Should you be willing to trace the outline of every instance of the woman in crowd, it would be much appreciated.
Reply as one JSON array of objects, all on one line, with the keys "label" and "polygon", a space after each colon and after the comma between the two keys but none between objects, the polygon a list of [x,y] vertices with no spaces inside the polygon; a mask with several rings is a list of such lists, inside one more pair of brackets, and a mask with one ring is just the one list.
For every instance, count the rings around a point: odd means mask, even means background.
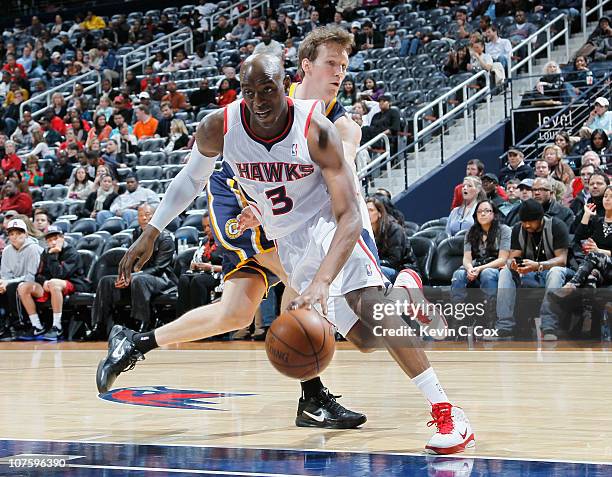
[{"label": "woman in crowd", "polygon": [[32,133],[33,143],[32,141],[33,149],[30,151],[30,155],[36,156],[39,158],[46,158],[51,156],[52,154],[51,150],[44,139],[43,133],[41,129],[35,129]]},{"label": "woman in crowd", "polygon": [[407,255],[406,236],[403,229],[392,217],[387,214],[384,204],[376,197],[369,197],[366,201],[373,232],[379,254],[382,271],[389,280],[393,282],[399,272],[404,266],[405,259]]},{"label": "woman in crowd", "polygon": [[378,101],[379,97],[384,94],[384,88],[378,88],[376,82],[373,77],[365,77],[363,85],[362,90],[359,94],[359,99],[364,100],[374,101]]},{"label": "woman in crowd", "polygon": [[574,240],[580,243],[583,251],[588,255],[580,265],[576,273],[566,285],[556,293],[559,298],[563,298],[571,294],[576,288],[587,287],[593,288],[612,285],[612,186],[607,186],[604,193],[603,200],[604,216],[597,215],[596,205],[592,203],[585,204],[582,219],[576,230]]},{"label": "woman in crowd", "polygon": [[129,95],[136,95],[140,93],[140,85],[138,80],[133,70],[128,70],[126,73],[124,85],[126,86]]},{"label": "woman in crowd", "polygon": [[30,78],[43,78],[46,74],[46,70],[50,62],[45,48],[38,48],[35,52],[35,56],[32,68],[32,70],[29,75]]},{"label": "woman in crowd", "polygon": [[223,107],[233,102],[237,98],[237,93],[235,89],[230,88],[230,84],[228,79],[223,79],[220,84],[218,90],[217,103],[219,107]]},{"label": "woman in crowd", "polygon": [[462,230],[468,230],[474,223],[474,214],[478,201],[485,198],[485,194],[482,188],[482,183],[479,177],[473,176],[464,177],[462,192],[463,204],[453,209],[450,214],[446,226],[446,232],[452,237]]},{"label": "woman in crowd", "polygon": [[114,187],[113,177],[105,172],[104,166],[100,166],[98,170],[100,174],[96,176],[96,186],[94,191],[90,192],[86,199],[82,212],[83,217],[96,218],[98,212],[102,210],[110,210],[110,206],[117,196]]},{"label": "woman in crowd", "polygon": [[153,70],[156,72],[161,72],[164,68],[168,66],[169,63],[164,52],[163,51],[159,51],[155,53],[155,60],[153,63]]},{"label": "woman in crowd", "polygon": [[93,48],[88,51],[89,60],[89,65],[91,69],[98,69],[98,68],[101,64],[103,59],[98,49],[97,48]]},{"label": "woman in crowd", "polygon": [[496,297],[500,269],[504,267],[508,258],[511,244],[511,228],[500,223],[497,207],[487,199],[478,202],[473,214],[473,224],[465,236],[463,262],[462,267],[455,271],[452,278],[451,287],[453,300],[460,302],[465,302],[467,298],[467,288],[481,287],[489,302]]},{"label": "woman in crowd", "polygon": [[52,95],[51,106],[51,110],[53,115],[63,119],[67,112],[67,108],[65,100],[61,93],[57,92]]},{"label": "woman in crowd", "polygon": [[544,99],[548,99],[556,101],[564,101],[566,92],[565,81],[558,64],[553,61],[548,61],[544,67],[544,75],[541,77],[536,85],[536,91],[545,97]]},{"label": "woman in crowd", "polygon": [[337,97],[338,102],[347,108],[351,107],[355,104],[357,100],[357,96],[354,82],[352,78],[346,77],[344,81],[340,92]]},{"label": "woman in crowd", "polygon": [[93,190],[93,182],[89,178],[86,168],[81,166],[77,168],[75,174],[74,178],[74,182],[69,186],[68,191],[68,199],[86,199]]},{"label": "woman in crowd", "polygon": [[5,154],[0,162],[0,166],[5,174],[8,175],[10,171],[15,170],[20,172],[23,168],[23,163],[19,157],[16,153],[16,146],[14,142],[10,140],[5,142],[4,149]]},{"label": "woman in crowd", "polygon": [[107,124],[106,116],[102,115],[98,115],[95,120],[94,127],[89,131],[86,144],[86,147],[93,150],[92,145],[95,139],[99,141],[99,142],[104,141],[109,138],[112,130],[111,126]]},{"label": "woman in crowd", "polygon": [[555,135],[554,143],[560,148],[562,153],[564,157],[570,155],[572,146],[571,145],[571,141],[568,133],[564,132],[560,132]]},{"label": "woman in crowd", "polygon": [[444,73],[448,76],[451,76],[456,74],[468,72],[468,66],[470,63],[471,56],[468,47],[464,45],[450,51],[447,61],[443,68]]},{"label": "woman in crowd", "polygon": [[78,118],[73,118],[70,123],[72,131],[74,132],[75,140],[79,143],[81,143],[81,147],[87,141],[88,133],[84,127],[82,119]]},{"label": "woman in crowd", "polygon": [[170,134],[167,139],[165,147],[164,152],[169,153],[176,150],[187,147],[189,140],[189,134],[186,126],[183,120],[179,119],[172,119],[170,127]]},{"label": "woman in crowd", "polygon": [[593,76],[588,66],[588,61],[586,57],[581,54],[574,59],[573,70],[566,75],[566,79],[571,91],[574,96],[580,94],[580,89],[592,85]]},{"label": "woman in crowd", "polygon": [[567,188],[575,176],[575,175],[571,168],[563,158],[563,154],[560,148],[555,145],[548,145],[543,149],[542,157],[549,165],[552,178],[562,182]]},{"label": "woman in crowd", "polygon": [[221,270],[222,254],[214,240],[214,236],[211,229],[209,216],[206,212],[202,217],[202,224],[205,236],[205,240],[195,252],[188,271],[179,277],[178,292],[178,298],[176,310],[177,316],[181,316],[188,311],[194,308],[210,303],[212,293],[219,284]]},{"label": "woman in crowd", "polygon": [[597,153],[601,159],[604,166],[607,162],[605,156],[611,154],[612,152],[609,146],[609,140],[608,136],[604,130],[600,129],[597,129],[592,132],[588,149]]},{"label": "woman in crowd", "polygon": [[109,96],[104,95],[99,98],[99,104],[95,111],[94,116],[95,120],[100,115],[104,116],[107,122],[109,121],[110,117],[113,112],[113,108],[111,106],[111,102]]},{"label": "woman in crowd", "polygon": [[38,162],[38,157],[35,155],[29,155],[26,160],[26,169],[23,174],[23,182],[30,186],[43,186],[44,175],[42,171],[40,170]]},{"label": "woman in crowd", "polygon": [[79,69],[82,74],[86,73],[90,71],[89,58],[84,52],[82,48],[77,48],[75,55],[74,63]]},{"label": "woman in crowd", "polygon": [[138,140],[134,134],[130,133],[130,127],[127,123],[123,123],[119,129],[119,138],[115,137],[118,140],[120,153],[125,154],[133,154],[138,152]]}]

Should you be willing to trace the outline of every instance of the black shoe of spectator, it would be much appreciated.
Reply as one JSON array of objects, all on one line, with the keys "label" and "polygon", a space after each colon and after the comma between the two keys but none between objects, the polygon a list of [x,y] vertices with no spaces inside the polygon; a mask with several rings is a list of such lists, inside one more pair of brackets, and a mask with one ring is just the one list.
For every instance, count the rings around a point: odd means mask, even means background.
[{"label": "black shoe of spectator", "polygon": [[96,325],[90,330],[88,330],[82,338],[81,341],[102,341],[106,340],[105,333],[102,326]]},{"label": "black shoe of spectator", "polygon": [[4,342],[9,341],[13,341],[17,339],[17,333],[15,329],[11,327],[6,327],[0,330],[0,341]]},{"label": "black shoe of spectator", "polygon": [[264,327],[262,328],[256,329],[252,335],[252,339],[255,341],[264,341],[266,337],[268,329],[268,327]]},{"label": "black shoe of spectator", "polygon": [[341,405],[336,400],[337,396],[332,395],[325,387],[317,395],[306,399],[300,398],[295,422],[297,427],[315,427],[337,429],[350,429],[355,428],[365,423],[367,419],[365,415],[347,409]]},{"label": "black shoe of spectator", "polygon": [[106,358],[100,361],[97,369],[96,380],[97,388],[100,393],[105,393],[110,389],[119,374],[134,368],[138,360],[144,360],[144,356],[136,348],[133,339],[135,332],[125,327],[116,324],[112,329],[108,341],[109,345],[108,354]]}]

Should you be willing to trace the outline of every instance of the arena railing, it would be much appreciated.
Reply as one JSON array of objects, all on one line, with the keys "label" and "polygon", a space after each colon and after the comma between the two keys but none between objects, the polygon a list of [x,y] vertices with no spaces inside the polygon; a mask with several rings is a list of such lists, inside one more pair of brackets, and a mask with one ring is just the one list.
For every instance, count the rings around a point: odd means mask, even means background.
[{"label": "arena railing", "polygon": [[[227,7],[221,10],[216,11],[211,15],[209,19],[210,23],[210,32],[214,27],[214,23],[219,16],[224,15],[228,17],[230,22],[236,19],[240,16],[251,13],[253,9],[265,7],[266,9],[269,5],[269,0],[264,0],[258,1],[248,0],[248,2],[238,2]],[[238,4],[242,3],[248,3],[248,6],[246,10],[237,14],[234,14],[234,10]]]},{"label": "arena railing", "polygon": [[598,14],[598,19],[604,15],[604,6],[610,2],[610,0],[599,0],[596,5],[589,10],[587,10],[587,0],[583,0],[582,3],[581,17],[582,23],[582,31],[584,36],[585,42],[587,38],[587,27],[588,17],[589,17],[596,13]]},{"label": "arena railing", "polygon": [[[182,47],[186,49],[187,54],[193,54],[193,36],[190,27],[184,27],[149,43],[139,47],[122,56],[122,65],[123,79],[128,71],[135,69],[148,63],[157,51],[166,50],[169,59],[172,59],[172,51],[177,48]],[[130,60],[135,56],[137,61],[130,64]],[[190,35],[185,38],[178,38],[186,33]],[[145,53],[144,58],[138,60],[143,52]]]},{"label": "arena railing", "polygon": [[[384,133],[380,133],[372,139],[360,146],[357,151],[357,174],[360,180],[363,179],[374,169],[381,163],[391,156],[391,152],[390,147],[390,143],[388,135]],[[369,147],[372,146],[381,141],[382,139],[384,146],[384,151],[378,155],[372,160],[364,163],[359,160],[364,151],[367,152]],[[391,163],[387,162],[388,169],[389,174],[391,171]]]},{"label": "arena railing", "polygon": [[[528,55],[516,62],[511,59],[508,78],[511,79],[516,76],[523,65],[527,64],[528,72],[530,76],[533,74],[533,67],[538,55],[546,49],[548,61],[552,56],[552,47],[557,40],[564,38],[564,42],[566,50],[566,57],[568,62],[570,55],[569,48],[570,26],[566,14],[561,14],[542,27],[526,39],[512,48],[512,56],[518,55],[520,51],[526,49]],[[546,36],[546,40],[538,47],[534,49],[534,43],[543,32]],[[563,23],[563,28],[554,33],[555,28],[559,23]],[[533,86],[530,79],[530,86]]]},{"label": "arena railing", "polygon": [[84,93],[94,91],[99,96],[101,84],[101,77],[99,72],[93,70],[82,75],[65,82],[25,101],[20,104],[20,118],[22,120],[25,107],[40,104],[43,97],[45,105],[31,114],[33,118],[39,117],[52,106],[51,102],[53,94],[60,93],[70,92],[68,96],[63,95],[66,100],[70,100],[73,96],[74,85],[78,83],[83,83],[94,82],[84,87]]},{"label": "arena railing", "polygon": [[[604,76],[596,80],[592,86],[583,89],[580,94],[556,113],[549,118],[545,123],[535,129],[528,135],[512,146],[523,152],[525,161],[528,162],[534,160],[539,157],[544,147],[554,143],[550,138],[550,134],[543,135],[544,132],[566,132],[571,136],[576,136],[578,132],[590,115],[595,98],[600,96],[609,97],[611,89],[612,72],[607,72]],[[499,157],[500,168],[504,166],[507,159],[507,152]],[[572,122],[571,126],[565,127],[566,121],[561,121],[561,119],[570,117],[570,111]],[[564,125],[563,129],[554,129],[555,124]]]},{"label": "arena railing", "polygon": [[[491,90],[489,73],[483,70],[453,88],[449,91],[424,106],[415,113],[412,122],[412,126],[414,145],[414,153],[416,164],[417,175],[421,177],[422,171],[420,148],[424,140],[432,136],[434,130],[444,127],[444,123],[450,118],[457,117],[460,113],[463,115],[466,141],[470,140],[470,130],[469,111],[471,107],[475,107],[482,97],[486,99],[487,117],[490,123],[490,102]],[[423,128],[420,128],[421,118],[428,112],[433,110],[438,112],[438,118]],[[459,93],[462,95],[463,101],[445,112],[443,112],[448,100]],[[469,90],[482,78],[486,85],[470,95]],[[440,135],[441,149],[441,162],[444,162],[444,129]],[[477,130],[474,126],[474,135]],[[474,113],[473,117],[475,122],[476,118]]]}]

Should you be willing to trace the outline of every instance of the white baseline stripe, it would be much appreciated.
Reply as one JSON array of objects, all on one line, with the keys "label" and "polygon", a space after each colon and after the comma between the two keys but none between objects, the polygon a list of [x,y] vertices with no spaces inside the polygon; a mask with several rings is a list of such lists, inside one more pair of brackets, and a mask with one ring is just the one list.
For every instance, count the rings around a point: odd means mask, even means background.
[{"label": "white baseline stripe", "polygon": [[79,468],[101,469],[116,470],[138,471],[157,472],[181,473],[212,475],[225,475],[249,477],[311,477],[312,474],[289,474],[267,473],[240,472],[236,471],[210,470],[188,469],[162,468],[127,466],[95,465],[76,464],[67,464],[66,467]]}]

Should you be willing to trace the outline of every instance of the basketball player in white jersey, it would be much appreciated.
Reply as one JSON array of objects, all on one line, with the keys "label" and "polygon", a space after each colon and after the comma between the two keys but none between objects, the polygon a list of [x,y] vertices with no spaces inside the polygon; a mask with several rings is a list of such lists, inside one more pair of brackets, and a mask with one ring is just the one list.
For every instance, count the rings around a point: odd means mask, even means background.
[{"label": "basketball player in white jersey", "polygon": [[394,338],[383,331],[404,326],[401,317],[391,313],[380,316],[381,305],[395,305],[395,300],[385,292],[383,276],[363,235],[363,224],[358,205],[354,176],[343,157],[342,144],[335,127],[317,110],[318,102],[286,99],[283,87],[284,70],[278,59],[263,54],[246,59],[241,71],[241,86],[244,99],[206,117],[198,127],[190,161],[173,181],[150,223],[138,240],[130,247],[119,267],[119,277],[129,283],[132,270],[139,271],[151,256],[155,239],[171,220],[192,202],[212,173],[216,159],[222,155],[232,168],[244,193],[270,239],[275,240],[278,254],[291,286],[301,294],[292,302],[292,308],[318,306],[325,315],[329,297],[343,296],[354,311],[369,328],[382,327],[382,342],[405,373],[409,375],[431,405],[431,414],[437,430],[425,447],[429,452],[444,454],[459,452],[474,445],[474,434],[462,409],[451,405],[424,353],[411,337]]}]

